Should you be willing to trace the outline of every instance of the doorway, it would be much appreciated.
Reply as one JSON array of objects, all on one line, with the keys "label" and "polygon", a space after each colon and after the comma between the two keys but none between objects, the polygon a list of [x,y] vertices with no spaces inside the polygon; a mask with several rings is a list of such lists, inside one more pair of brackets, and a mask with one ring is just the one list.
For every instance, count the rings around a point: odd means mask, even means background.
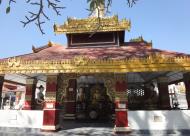
[{"label": "doorway", "polygon": [[76,119],[79,120],[88,120],[92,121],[99,120],[110,120],[113,112],[114,112],[114,105],[109,96],[103,81],[102,79],[98,79],[93,76],[80,76],[77,80],[76,100]]}]

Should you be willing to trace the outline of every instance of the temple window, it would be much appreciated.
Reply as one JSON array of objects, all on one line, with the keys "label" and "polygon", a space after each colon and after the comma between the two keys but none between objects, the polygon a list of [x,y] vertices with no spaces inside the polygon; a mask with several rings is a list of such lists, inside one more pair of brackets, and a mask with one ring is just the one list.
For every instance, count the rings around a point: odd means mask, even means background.
[{"label": "temple window", "polygon": [[144,99],[145,91],[144,89],[136,86],[134,87],[130,87],[127,89],[128,99],[129,109],[133,110],[138,109],[143,106],[141,105],[140,105]]},{"label": "temple window", "polygon": [[131,88],[133,89],[127,89],[127,93],[129,97],[134,96],[134,95],[137,96],[144,96],[144,90],[142,89],[135,89]]}]

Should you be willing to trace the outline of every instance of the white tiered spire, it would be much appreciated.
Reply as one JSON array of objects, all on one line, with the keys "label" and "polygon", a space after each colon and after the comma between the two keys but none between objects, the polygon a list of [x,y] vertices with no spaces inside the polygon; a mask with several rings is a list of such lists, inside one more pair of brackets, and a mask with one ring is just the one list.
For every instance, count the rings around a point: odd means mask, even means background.
[{"label": "white tiered spire", "polygon": [[105,15],[105,0],[102,2],[94,8],[94,10],[92,14],[93,17],[104,17]]}]

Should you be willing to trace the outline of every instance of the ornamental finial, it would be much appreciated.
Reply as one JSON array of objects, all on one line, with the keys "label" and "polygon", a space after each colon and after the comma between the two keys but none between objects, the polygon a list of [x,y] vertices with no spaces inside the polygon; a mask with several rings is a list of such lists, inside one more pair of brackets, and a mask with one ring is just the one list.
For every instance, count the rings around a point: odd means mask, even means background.
[{"label": "ornamental finial", "polygon": [[100,0],[98,1],[92,1],[90,4],[90,9],[92,12],[92,17],[104,17],[105,15],[105,0]]}]

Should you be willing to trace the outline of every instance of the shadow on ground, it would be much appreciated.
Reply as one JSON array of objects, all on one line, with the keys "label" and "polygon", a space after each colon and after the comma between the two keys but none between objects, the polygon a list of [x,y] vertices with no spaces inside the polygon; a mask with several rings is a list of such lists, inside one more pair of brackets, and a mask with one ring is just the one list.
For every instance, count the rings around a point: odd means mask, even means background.
[{"label": "shadow on ground", "polygon": [[128,134],[116,134],[114,131],[114,122],[112,121],[87,121],[70,121],[64,120],[62,123],[61,128],[59,131],[55,132],[41,132],[40,129],[19,128],[0,128],[0,136],[45,136],[158,136],[162,135],[162,136],[166,135],[173,136],[185,136],[183,135],[189,136],[190,134],[190,130],[168,130],[162,131],[158,130],[154,131],[146,130],[132,130],[132,132]]},{"label": "shadow on ground", "polygon": [[61,129],[58,133],[61,133],[65,135],[65,136],[76,135],[94,136],[98,135],[107,136],[115,135],[113,128],[114,128],[114,122],[112,121],[88,121],[84,120],[74,121],[67,121],[65,120],[62,122]]}]

